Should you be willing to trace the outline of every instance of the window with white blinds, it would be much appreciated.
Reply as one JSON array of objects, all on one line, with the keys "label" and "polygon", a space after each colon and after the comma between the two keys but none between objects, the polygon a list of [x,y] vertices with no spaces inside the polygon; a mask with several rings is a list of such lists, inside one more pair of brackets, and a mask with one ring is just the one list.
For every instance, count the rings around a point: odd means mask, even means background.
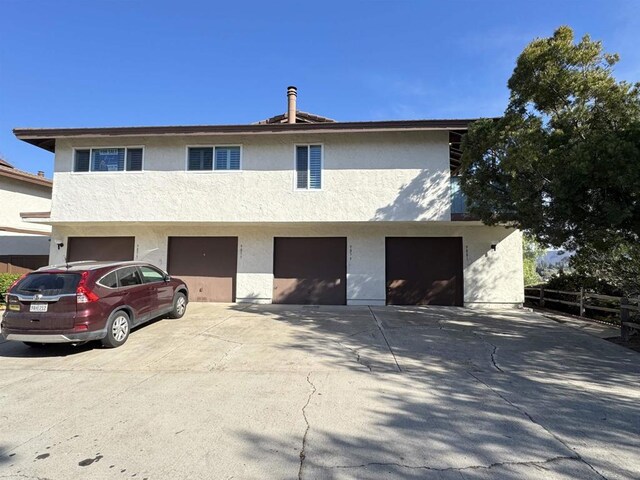
[{"label": "window with white blinds", "polygon": [[241,168],[241,146],[217,146],[215,147],[188,147],[187,169],[191,171],[203,171],[220,170],[239,171]]},{"label": "window with white blinds", "polygon": [[75,149],[75,155],[73,172],[105,172],[128,171],[142,171],[143,167],[143,147],[109,147],[107,148],[97,148]]},{"label": "window with white blinds", "polygon": [[217,146],[215,149],[215,170],[240,170],[241,150],[239,146]]},{"label": "window with white blinds", "polygon": [[295,183],[297,189],[312,190],[317,190],[322,188],[322,145],[296,145],[296,179]]}]

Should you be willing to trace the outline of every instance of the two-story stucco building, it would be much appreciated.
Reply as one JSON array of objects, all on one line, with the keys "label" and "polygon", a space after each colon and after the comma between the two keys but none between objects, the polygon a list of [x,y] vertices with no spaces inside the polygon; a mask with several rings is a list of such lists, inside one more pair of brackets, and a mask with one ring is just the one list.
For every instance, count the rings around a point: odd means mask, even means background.
[{"label": "two-story stucco building", "polygon": [[521,232],[501,227],[489,227],[467,218],[460,206],[454,176],[460,164],[460,139],[471,120],[443,120],[339,122],[296,110],[296,90],[290,86],[288,112],[255,124],[233,125],[47,129],[23,128],[13,130],[18,138],[55,153],[53,200],[50,215],[32,221],[52,225],[51,263],[88,259],[133,259],[151,262],[188,281],[191,301],[380,305],[387,304],[519,305],[523,300]]},{"label": "two-story stucco building", "polygon": [[47,225],[30,223],[24,220],[25,212],[41,211],[50,209],[52,189],[52,181],[44,177],[44,173],[32,174],[16,168],[6,160],[0,157],[0,273],[23,273],[48,264],[49,246],[49,235],[52,228]]}]

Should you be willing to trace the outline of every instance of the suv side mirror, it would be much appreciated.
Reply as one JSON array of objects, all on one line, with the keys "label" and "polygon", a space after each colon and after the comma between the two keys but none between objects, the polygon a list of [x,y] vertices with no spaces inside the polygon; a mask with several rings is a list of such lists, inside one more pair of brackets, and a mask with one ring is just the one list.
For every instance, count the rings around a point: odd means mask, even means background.
[{"label": "suv side mirror", "polygon": [[165,282],[169,282],[171,279],[170,275],[169,274],[165,274],[164,279]]}]

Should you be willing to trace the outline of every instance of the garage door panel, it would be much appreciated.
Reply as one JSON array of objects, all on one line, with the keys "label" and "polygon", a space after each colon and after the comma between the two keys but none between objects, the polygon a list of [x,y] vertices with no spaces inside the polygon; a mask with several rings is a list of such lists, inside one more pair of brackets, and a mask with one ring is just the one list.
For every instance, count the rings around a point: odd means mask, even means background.
[{"label": "garage door panel", "polygon": [[277,300],[274,299],[274,303],[299,304],[328,304],[333,305],[345,303],[343,282],[340,278],[328,281],[320,278],[305,279],[289,278],[278,278],[274,286],[274,293],[277,293]]},{"label": "garage door panel", "polygon": [[234,278],[222,278],[202,276],[195,276],[175,275],[185,282],[189,290],[190,300],[198,302],[231,302],[235,301],[235,283]]},{"label": "garage door panel", "polygon": [[462,247],[462,239],[458,237],[388,237],[386,241],[386,270],[387,304],[396,305],[452,305],[463,306]]},{"label": "garage door panel", "polygon": [[274,238],[274,281],[273,302],[288,304],[312,304],[341,305],[346,304],[346,237],[298,237],[284,238]]},{"label": "garage door panel", "polygon": [[226,302],[234,302],[236,297],[237,257],[237,237],[169,237],[168,268],[169,273],[183,280],[187,284],[191,301]]},{"label": "garage door panel", "polygon": [[71,262],[76,261],[90,260],[103,261],[129,261],[134,259],[135,241],[135,237],[69,237],[67,241],[68,245],[67,250],[67,260]]}]

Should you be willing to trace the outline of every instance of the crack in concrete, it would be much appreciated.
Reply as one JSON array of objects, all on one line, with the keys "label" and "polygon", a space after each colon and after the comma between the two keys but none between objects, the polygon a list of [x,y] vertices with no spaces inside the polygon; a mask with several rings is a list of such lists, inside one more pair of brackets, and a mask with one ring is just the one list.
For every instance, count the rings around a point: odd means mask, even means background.
[{"label": "crack in concrete", "polygon": [[306,403],[302,408],[302,413],[306,424],[306,428],[303,437],[302,441],[302,445],[299,456],[300,460],[298,475],[298,480],[302,480],[305,459],[306,457],[306,444],[308,433],[310,429],[310,425],[306,413],[306,409],[310,403],[312,396],[316,393],[317,389],[311,380],[310,381],[311,371],[306,378],[307,383],[313,388],[309,395]]},{"label": "crack in concrete", "polygon": [[495,358],[496,356],[497,349],[498,347],[494,345],[493,348],[493,350],[491,354],[491,359],[494,366],[497,370],[503,373],[504,373],[502,369],[498,366]]},{"label": "crack in concrete", "polygon": [[494,344],[491,342],[487,340],[481,335],[477,333],[473,332],[473,335],[480,339],[484,344],[490,345],[493,349],[490,355],[491,361],[493,365],[494,368],[498,371],[502,373],[504,373],[504,372],[497,363],[496,359],[498,347]]},{"label": "crack in concrete", "polygon": [[214,338],[220,340],[224,342],[233,344],[238,345],[245,345],[241,342],[239,342],[227,339],[207,332],[203,332],[198,335],[200,336],[204,336],[210,338]]},{"label": "crack in concrete", "polygon": [[382,325],[371,308],[372,307],[368,306],[369,311],[379,329],[386,344],[393,358],[397,368],[400,373],[402,370],[398,362],[394,352],[390,345],[382,327]]},{"label": "crack in concrete", "polygon": [[471,372],[466,372],[471,376],[491,391],[509,405],[518,411],[527,418],[534,424],[540,427],[558,442],[564,446],[568,450],[574,452],[575,458],[583,463],[588,467],[603,480],[609,480],[592,465],[588,462],[566,442],[546,427],[537,421],[525,410],[512,402],[499,392]]},{"label": "crack in concrete", "polygon": [[364,366],[371,372],[372,372],[372,368],[370,365],[363,362],[359,353],[359,349],[353,349],[346,345],[341,342],[337,342],[340,343],[338,344],[349,350],[356,356],[356,362]]},{"label": "crack in concrete", "polygon": [[557,456],[545,460],[521,462],[498,462],[487,465],[474,465],[463,467],[446,467],[442,468],[425,465],[411,465],[394,462],[372,462],[364,464],[351,466],[345,465],[332,466],[328,468],[337,469],[352,469],[365,468],[371,466],[394,466],[408,469],[425,470],[441,472],[473,470],[489,470],[497,467],[508,466],[541,466],[551,463],[561,461],[582,461],[578,456]]},{"label": "crack in concrete", "polygon": [[[226,351],[223,355],[209,370],[210,371],[219,370],[219,366],[221,366],[229,355],[233,353],[237,350],[243,346],[243,344],[239,343],[237,343],[234,347],[229,350]],[[234,343],[236,342],[232,342],[230,343]]]}]

